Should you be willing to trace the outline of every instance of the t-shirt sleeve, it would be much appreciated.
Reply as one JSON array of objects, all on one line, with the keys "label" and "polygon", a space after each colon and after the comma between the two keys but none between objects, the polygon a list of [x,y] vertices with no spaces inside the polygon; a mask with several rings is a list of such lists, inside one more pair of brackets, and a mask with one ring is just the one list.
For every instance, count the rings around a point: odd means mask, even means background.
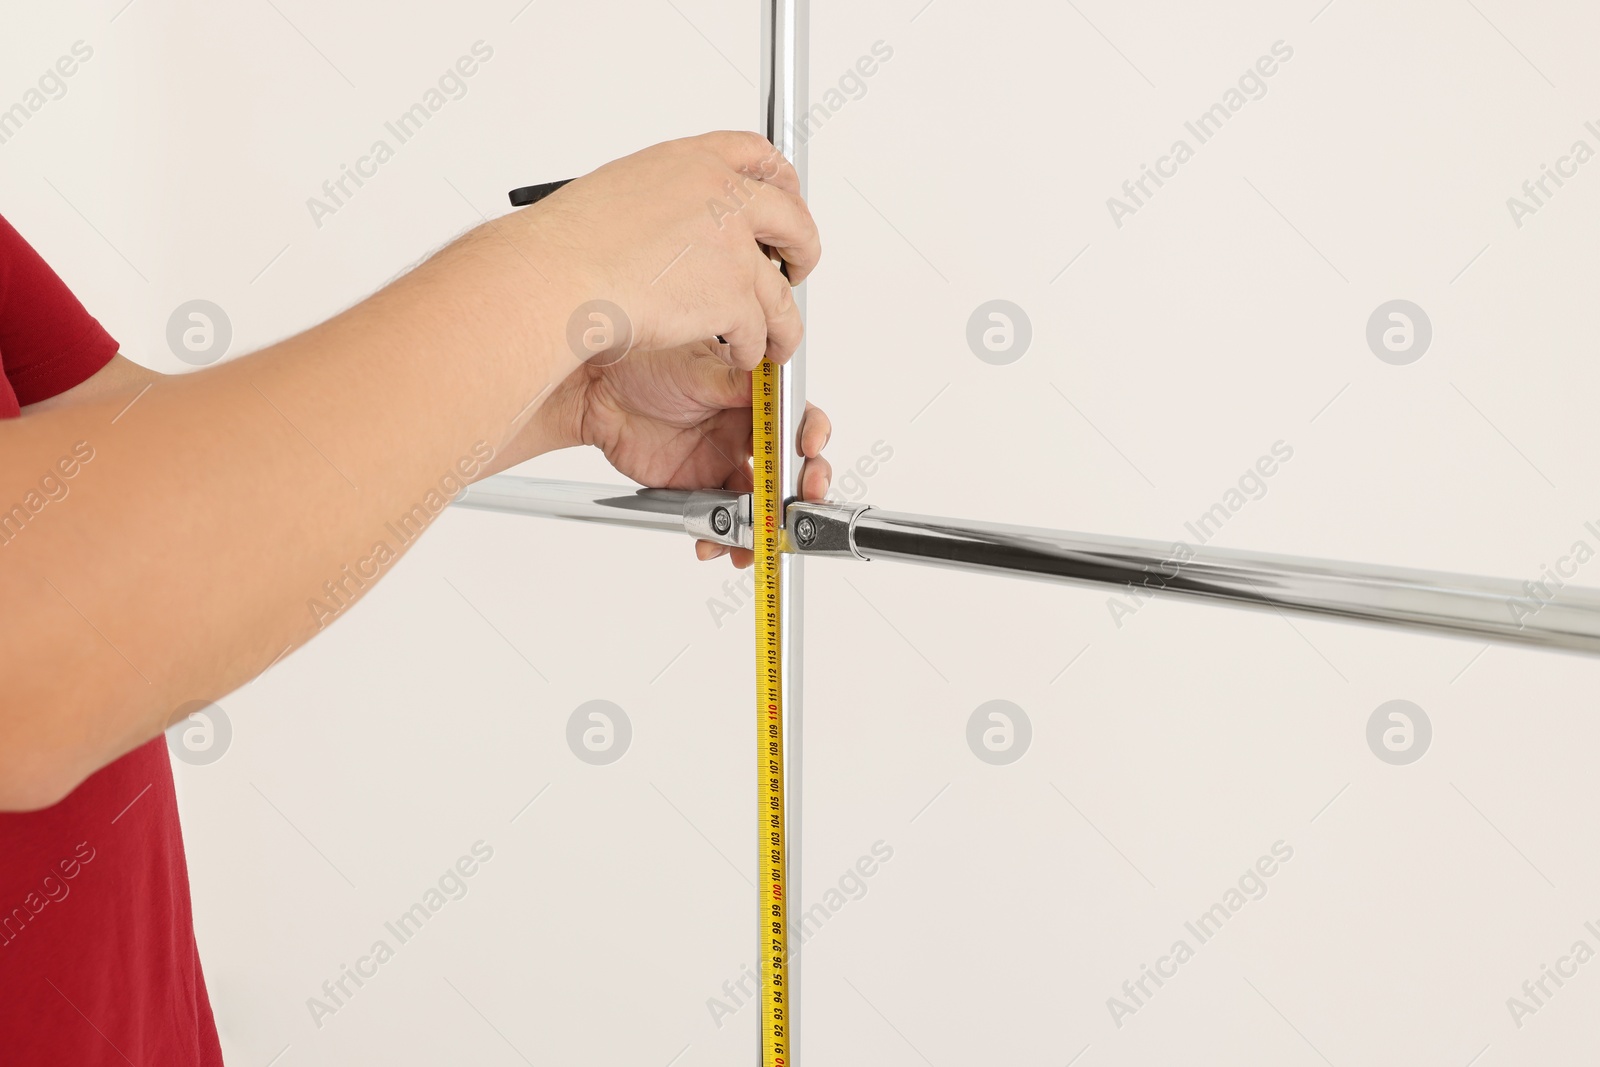
[{"label": "t-shirt sleeve", "polygon": [[0,367],[23,407],[71,389],[99,372],[118,351],[118,345],[25,239],[0,216]]}]

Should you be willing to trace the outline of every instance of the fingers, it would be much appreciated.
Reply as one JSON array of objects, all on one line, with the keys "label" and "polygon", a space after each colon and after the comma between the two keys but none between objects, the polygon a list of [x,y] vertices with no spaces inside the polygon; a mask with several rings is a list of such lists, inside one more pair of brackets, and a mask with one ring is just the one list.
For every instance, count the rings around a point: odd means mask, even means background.
[{"label": "fingers", "polygon": [[794,168],[778,149],[765,137],[750,131],[720,131],[703,135],[703,139],[734,170],[749,173],[760,180],[798,196],[800,192],[799,178]]},{"label": "fingers", "polygon": [[802,423],[799,442],[801,454],[808,459],[819,456],[831,437],[831,421],[827,415],[813,404],[807,403]]},{"label": "fingers", "polygon": [[802,499],[810,501],[822,501],[826,496],[831,485],[831,464],[826,458],[817,457],[808,459],[803,463],[800,484],[800,494]]},{"label": "fingers", "polygon": [[832,426],[829,417],[817,406],[808,402],[799,435],[799,446],[801,454],[805,458],[800,479],[800,494],[803,499],[815,501],[823,500],[831,486],[832,471],[830,462],[820,455],[831,437]]},{"label": "fingers", "polygon": [[752,550],[704,541],[696,541],[696,557],[702,561],[708,561],[728,555],[733,566],[740,569],[748,568],[753,564],[754,554]]},{"label": "fingers", "polygon": [[765,355],[780,364],[786,362],[798,348],[804,333],[803,320],[794,298],[791,283],[774,263],[757,250],[762,263],[756,267],[755,295],[766,317],[766,342]]},{"label": "fingers", "polygon": [[[758,297],[747,301],[741,301],[741,306],[733,323],[723,329],[719,335],[727,344],[726,355],[734,366],[746,372],[754,370],[765,356],[767,348],[767,317]],[[763,269],[769,271],[773,269],[769,266]],[[758,255],[760,250],[751,249]]]},{"label": "fingers", "polygon": [[780,255],[787,264],[790,283],[797,285],[814,269],[821,255],[820,239],[815,222],[802,196],[797,173],[791,164],[766,138],[749,132],[725,131],[706,135],[705,139],[725,162],[742,176],[736,187],[741,191],[739,214],[743,215],[755,239]]},{"label": "fingers", "polygon": [[727,554],[733,566],[740,569],[749,568],[753,563],[754,554],[752,550],[704,541],[696,541],[696,557],[703,562],[719,558]]},{"label": "fingers", "polygon": [[820,235],[807,205],[797,192],[790,192],[768,185],[756,185],[744,211],[752,233],[756,240],[780,255],[788,265],[788,280],[791,285],[799,285],[816,266],[821,254]]},{"label": "fingers", "polygon": [[759,248],[752,246],[749,251],[754,275],[753,300],[741,309],[734,323],[720,333],[729,345],[728,354],[734,365],[747,371],[754,370],[764,358],[770,357],[776,363],[785,363],[798,347],[805,330],[789,281]]},{"label": "fingers", "polygon": [[751,376],[748,370],[731,365],[724,347],[712,344],[696,351],[689,366],[692,377],[691,395],[695,406],[707,409],[749,409],[751,401]]},{"label": "fingers", "polygon": [[712,560],[727,554],[730,550],[730,546],[698,539],[695,543],[695,551],[697,559],[703,562]]}]

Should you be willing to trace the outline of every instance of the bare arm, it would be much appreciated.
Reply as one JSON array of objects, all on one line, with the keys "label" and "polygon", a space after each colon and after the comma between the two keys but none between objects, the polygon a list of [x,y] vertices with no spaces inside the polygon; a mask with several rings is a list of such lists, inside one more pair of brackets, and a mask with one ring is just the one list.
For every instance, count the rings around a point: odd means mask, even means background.
[{"label": "bare arm", "polygon": [[119,353],[90,378],[69,390],[22,408],[23,414],[32,415],[131,392],[136,394],[139,390],[163,377],[159,372],[147,369],[123,356]]},{"label": "bare arm", "polygon": [[0,810],[51,804],[93,770],[159,733],[185,704],[226,694],[315,633],[382,574],[459,485],[480,473],[529,421],[536,402],[580,365],[564,336],[572,309],[596,297],[627,307],[639,344],[666,348],[722,332],[745,367],[767,354],[785,360],[799,340],[793,304],[777,293],[757,241],[784,249],[800,278],[817,258],[816,234],[788,172],[770,179],[741,215],[718,226],[704,204],[772,150],[752,135],[709,135],[647,149],[579,180],[541,205],[470,233],[373,297],[308,332],[224,365],[177,377],[152,376],[130,364],[0,426],[0,725]]}]

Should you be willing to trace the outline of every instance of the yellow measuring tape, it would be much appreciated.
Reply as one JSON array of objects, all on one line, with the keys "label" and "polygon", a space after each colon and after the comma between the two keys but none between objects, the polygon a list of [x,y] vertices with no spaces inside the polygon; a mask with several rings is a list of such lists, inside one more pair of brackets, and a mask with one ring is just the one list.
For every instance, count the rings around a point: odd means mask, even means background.
[{"label": "yellow measuring tape", "polygon": [[779,367],[765,358],[752,374],[754,567],[757,604],[756,637],[759,894],[761,1009],[761,1061],[764,1067],[788,1067],[787,919],[782,667],[779,558],[785,542],[779,515],[783,487],[781,481],[781,399]]}]

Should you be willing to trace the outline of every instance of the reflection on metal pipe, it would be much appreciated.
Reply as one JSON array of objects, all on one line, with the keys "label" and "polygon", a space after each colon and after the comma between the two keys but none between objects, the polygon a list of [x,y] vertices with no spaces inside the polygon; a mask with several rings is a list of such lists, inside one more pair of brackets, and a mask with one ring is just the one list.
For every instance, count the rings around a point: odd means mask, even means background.
[{"label": "reflection on metal pipe", "polygon": [[1380,565],[1342,562],[1014,526],[863,509],[849,519],[850,546],[866,559],[910,561],[984,573],[997,573],[1223,601],[1242,606],[1303,613],[1546,648],[1600,654],[1600,590],[1566,587],[1554,599],[1540,601],[1512,580]]},{"label": "reflection on metal pipe", "polygon": [[[795,555],[912,562],[963,570],[1204,599],[1253,608],[1302,613],[1422,631],[1600,655],[1600,590],[1567,586],[1552,596],[1537,596],[1513,580],[1372,564],[1344,562],[892,512],[862,505],[795,502],[787,510],[790,549]],[[717,491],[641,490],[500,475],[472,485],[457,502],[467,507],[683,533],[723,543],[751,545],[749,496]],[[720,529],[718,508],[734,525]]]},{"label": "reflection on metal pipe", "polygon": [[705,540],[748,548],[753,546],[749,495],[723,491],[650,489],[499,475],[471,484],[455,502],[460,507],[686,534]]}]

